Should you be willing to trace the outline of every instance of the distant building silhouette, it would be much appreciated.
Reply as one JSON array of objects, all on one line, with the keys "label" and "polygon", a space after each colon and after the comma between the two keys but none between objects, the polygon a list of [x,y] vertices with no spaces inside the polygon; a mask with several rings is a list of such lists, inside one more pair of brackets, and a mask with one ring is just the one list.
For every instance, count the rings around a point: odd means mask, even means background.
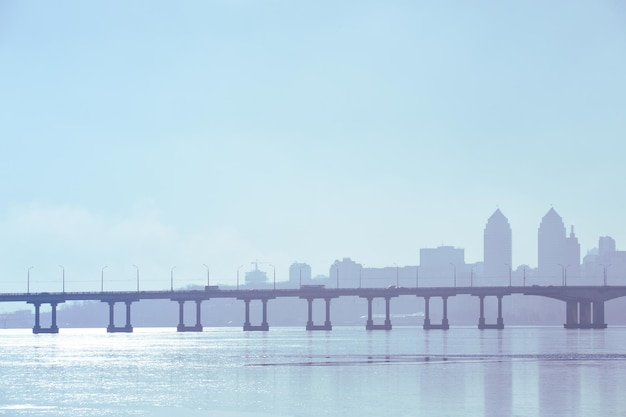
[{"label": "distant building silhouette", "polygon": [[374,288],[379,287],[387,287],[391,286],[406,287],[414,287],[418,285],[418,266],[390,266],[392,267],[374,268],[362,268],[360,279],[363,287],[370,287]]},{"label": "distant building silhouette", "polygon": [[267,277],[266,272],[262,271],[258,269],[258,265],[259,264],[255,263],[255,269],[245,273],[245,285],[249,286],[254,287],[264,286],[268,281]]},{"label": "distant building silhouette", "polygon": [[296,287],[303,284],[309,284],[311,280],[311,268],[309,264],[303,263],[298,263],[296,262],[291,265],[289,269],[289,278],[290,286],[295,286]]},{"label": "distant building silhouette", "polygon": [[435,278],[436,279],[444,279],[448,280],[465,269],[464,249],[459,248],[455,248],[451,246],[440,246],[436,248],[424,248],[420,249],[420,264],[419,269],[420,277],[427,279]]},{"label": "distant building silhouette", "polygon": [[332,286],[337,286],[345,288],[357,288],[359,285],[359,278],[362,271],[362,265],[353,261],[349,258],[343,258],[341,261],[337,260],[332,264],[329,270],[329,280]]},{"label": "distant building silhouette", "polygon": [[562,219],[552,207],[544,217],[543,217],[538,230],[538,275],[539,279],[553,281],[555,284],[565,277],[575,278],[579,276],[580,256],[580,246],[574,233],[573,226],[569,237],[566,236],[566,229]]},{"label": "distant building silhouette", "polygon": [[616,243],[614,239],[608,236],[604,236],[599,238],[598,248],[593,249],[584,257],[583,264],[583,272],[587,282],[591,285],[597,285],[604,284],[606,278],[607,285],[615,285],[626,273],[626,251],[618,251],[616,248]]},{"label": "distant building silhouette", "polygon": [[483,272],[486,284],[493,279],[493,280],[508,276],[509,272],[513,268],[512,261],[512,232],[508,220],[498,208],[488,220],[484,232],[484,257]]}]

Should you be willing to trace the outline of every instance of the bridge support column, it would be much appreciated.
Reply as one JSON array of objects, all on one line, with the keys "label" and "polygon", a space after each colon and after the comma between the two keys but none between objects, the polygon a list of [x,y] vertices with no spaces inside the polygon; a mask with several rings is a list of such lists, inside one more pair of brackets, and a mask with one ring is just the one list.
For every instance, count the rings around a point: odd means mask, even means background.
[{"label": "bridge support column", "polygon": [[430,324],[429,305],[429,301],[430,297],[424,297],[424,301],[425,305],[424,310],[424,318],[423,329],[428,330],[426,329],[430,329],[431,323]]},{"label": "bridge support column", "polygon": [[479,318],[478,329],[482,329],[480,330],[487,328],[484,326],[486,326],[484,314],[484,296],[480,295],[482,296],[479,296],[480,308],[480,313]]},{"label": "bridge support column", "polygon": [[497,296],[498,300],[498,312],[497,325],[496,323],[497,329],[504,329],[503,317],[502,310],[502,303],[503,297],[504,296],[501,295]]},{"label": "bridge support column", "polygon": [[563,326],[567,329],[603,329],[607,327],[604,315],[604,301],[602,300],[597,301],[583,300],[571,300],[566,302],[566,322]]},{"label": "bridge support column", "polygon": [[245,319],[243,329],[245,331],[249,331],[251,327],[250,318],[250,299],[246,299],[244,300],[245,306]]},{"label": "bridge support column", "polygon": [[566,301],[566,322],[564,326],[567,329],[574,329],[579,328],[578,317],[578,301]]},{"label": "bridge support column", "polygon": [[313,327],[314,327],[313,320],[313,314],[312,309],[313,305],[313,301],[312,297],[307,299],[308,305],[308,319],[306,327],[306,330],[314,330]]},{"label": "bridge support column", "polygon": [[131,323],[131,304],[130,300],[125,302],[126,306],[126,318],[125,331],[128,332],[132,332],[133,329]]},{"label": "bridge support column", "polygon": [[390,318],[390,297],[385,297],[386,318],[384,324],[374,324],[373,320],[372,309],[372,305],[373,297],[367,297],[368,303],[368,319],[366,325],[366,330],[391,330],[392,328]]},{"label": "bridge support column", "polygon": [[263,299],[262,302],[262,323],[261,328],[262,326],[263,330],[269,330],[269,326],[267,320],[267,304],[268,300],[267,299]]},{"label": "bridge support column", "polygon": [[179,304],[179,323],[177,327],[177,332],[202,332],[203,328],[201,324],[201,306],[202,300],[195,300],[196,304],[196,324],[193,326],[189,326],[185,325],[184,316],[184,303],[191,300],[177,300]]},{"label": "bridge support column", "polygon": [[387,331],[392,329],[392,326],[390,318],[390,297],[386,297],[385,299],[386,307],[386,316],[384,325]]},{"label": "bridge support column", "polygon": [[267,305],[268,299],[261,299],[262,303],[262,315],[263,317],[261,325],[252,325],[250,321],[250,305],[251,299],[244,299],[245,305],[245,320],[243,328],[244,331],[269,331],[269,326],[267,322]]},{"label": "bridge support column", "polygon": [[592,328],[591,317],[591,301],[579,301],[579,328]]},{"label": "bridge support column", "polygon": [[326,310],[326,314],[324,326],[325,326],[325,330],[332,330],[332,326],[330,318],[330,304],[331,300],[330,298],[326,298],[325,301]]},{"label": "bridge support column", "polygon": [[129,333],[133,332],[133,328],[131,324],[131,305],[132,301],[125,301],[126,307],[126,322],[125,326],[121,327],[116,327],[114,320],[114,308],[116,301],[107,301],[109,308],[109,324],[107,327],[107,333]]},{"label": "bridge support column", "polygon": [[38,334],[39,333],[41,329],[40,322],[40,308],[41,304],[40,303],[36,303],[34,304],[35,308],[35,324],[33,328],[33,332],[34,334]]},{"label": "bridge support column", "polygon": [[314,298],[307,298],[308,306],[308,319],[306,327],[306,330],[310,331],[323,330],[332,330],[332,327],[330,319],[330,304],[331,298],[325,298],[325,321],[323,325],[315,325],[313,321],[313,306]]},{"label": "bridge support column", "polygon": [[41,303],[34,303],[35,309],[35,324],[32,331],[34,335],[35,334],[45,333],[50,334],[55,334],[59,332],[59,329],[57,325],[56,310],[58,303],[50,303],[51,307],[51,324],[49,328],[42,328],[40,324],[40,309]]},{"label": "bridge support column", "polygon": [[425,316],[423,328],[425,330],[436,329],[447,330],[449,329],[449,325],[447,313],[448,313],[447,304],[448,296],[442,296],[443,306],[443,318],[441,324],[431,324],[430,320],[429,311],[429,297],[425,297]]},{"label": "bridge support column", "polygon": [[593,301],[593,329],[603,329],[607,328],[607,324],[604,321],[605,317],[604,316],[604,301]]},{"label": "bridge support column", "polygon": [[196,320],[195,331],[202,331],[203,329],[201,322],[201,308],[202,300],[196,300]]}]

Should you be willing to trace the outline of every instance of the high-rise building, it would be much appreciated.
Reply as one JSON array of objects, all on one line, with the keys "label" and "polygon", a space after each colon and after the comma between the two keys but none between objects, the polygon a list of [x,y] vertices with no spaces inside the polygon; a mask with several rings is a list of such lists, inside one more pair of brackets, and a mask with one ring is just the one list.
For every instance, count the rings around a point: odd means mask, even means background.
[{"label": "high-rise building", "polygon": [[309,284],[311,280],[311,268],[309,264],[303,263],[298,263],[296,262],[291,265],[289,269],[289,281],[292,286],[297,286],[305,284]]},{"label": "high-rise building", "polygon": [[461,275],[465,268],[464,249],[450,246],[440,246],[436,248],[424,248],[420,249],[420,262],[419,269],[420,279],[424,278],[426,283],[430,279],[440,280],[447,280],[453,277],[456,283],[457,275]]},{"label": "high-rise building", "polygon": [[574,233],[574,226],[571,226],[570,236],[566,238],[565,246],[564,261],[563,265],[567,268],[565,272],[569,278],[579,278],[580,274],[580,245],[577,238]]},{"label": "high-rise building", "polygon": [[498,208],[488,220],[484,232],[484,276],[487,280],[507,277],[512,268],[512,233],[511,228],[507,219]]},{"label": "high-rise building", "polygon": [[599,238],[599,245],[598,249],[600,258],[601,258],[601,262],[604,262],[612,256],[616,251],[616,242],[612,237],[608,236],[604,236]]},{"label": "high-rise building", "polygon": [[575,277],[579,276],[580,258],[580,246],[572,228],[569,237],[566,236],[566,229],[562,219],[552,207],[543,218],[538,230],[538,278],[542,280],[548,280],[557,282],[556,279],[564,279],[568,276]]},{"label": "high-rise building", "polygon": [[348,258],[343,258],[341,261],[337,260],[332,264],[329,270],[329,280],[338,287],[349,288],[355,288],[359,287],[359,279],[362,271],[362,265]]},{"label": "high-rise building", "polygon": [[552,207],[542,219],[538,231],[538,274],[541,279],[556,278],[561,277],[561,267],[564,257],[566,230],[562,219]]}]

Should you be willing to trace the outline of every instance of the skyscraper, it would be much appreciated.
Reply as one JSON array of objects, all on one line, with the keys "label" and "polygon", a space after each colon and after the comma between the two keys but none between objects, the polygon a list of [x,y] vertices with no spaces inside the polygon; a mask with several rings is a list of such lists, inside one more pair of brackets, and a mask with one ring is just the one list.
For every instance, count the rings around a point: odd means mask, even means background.
[{"label": "skyscraper", "polygon": [[580,257],[580,246],[572,228],[569,237],[566,236],[566,229],[562,219],[552,207],[543,218],[538,230],[538,276],[543,280],[554,280],[559,278],[563,278],[568,275],[572,277],[579,275]]},{"label": "skyscraper", "polygon": [[507,277],[512,267],[512,232],[508,220],[498,208],[488,220],[484,232],[484,272],[486,280],[495,280],[499,278]]},{"label": "skyscraper", "polygon": [[551,278],[557,278],[561,276],[561,264],[563,263],[565,242],[566,230],[562,219],[552,207],[542,219],[538,231],[538,274],[542,279]]}]

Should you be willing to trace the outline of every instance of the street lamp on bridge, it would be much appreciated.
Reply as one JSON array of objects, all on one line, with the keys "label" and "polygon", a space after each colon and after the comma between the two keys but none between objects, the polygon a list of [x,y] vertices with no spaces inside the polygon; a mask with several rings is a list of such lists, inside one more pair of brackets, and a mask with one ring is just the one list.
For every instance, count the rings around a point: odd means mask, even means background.
[{"label": "street lamp on bridge", "polygon": [[135,268],[136,268],[136,282],[137,292],[139,292],[139,267],[136,265],[135,264],[131,265]]},{"label": "street lamp on bridge", "polygon": [[103,266],[101,270],[101,292],[103,292],[104,275],[104,270],[109,267],[107,266]]},{"label": "street lamp on bridge", "polygon": [[362,274],[363,266],[365,265],[361,264],[358,264],[360,265],[359,276],[359,288],[363,287],[362,286]]},{"label": "street lamp on bridge", "polygon": [[416,288],[418,288],[419,280],[419,266],[416,266]]},{"label": "street lamp on bridge", "polygon": [[396,269],[396,288],[399,288],[399,267],[396,263],[392,263],[395,265]]},{"label": "street lamp on bridge", "polygon": [[207,286],[210,286],[210,275],[209,266],[207,264],[203,264],[203,266],[205,266],[207,270]]},{"label": "street lamp on bridge", "polygon": [[235,288],[239,289],[239,272],[240,268],[241,268],[245,265],[240,265],[237,269],[237,287]]},{"label": "street lamp on bridge", "polygon": [[561,266],[562,272],[562,282],[563,286],[567,286],[567,268],[571,265],[565,265],[559,264],[557,265]]},{"label": "street lamp on bridge", "polygon": [[30,266],[27,271],[27,292],[29,295],[30,291],[30,270],[34,268],[34,266]]},{"label": "street lamp on bridge", "polygon": [[62,268],[62,292],[65,293],[65,270],[63,265],[59,265],[60,268]]},{"label": "street lamp on bridge", "polygon": [[171,291],[173,292],[174,288],[173,290],[173,272],[176,267],[177,266],[173,266],[171,269]]},{"label": "street lamp on bridge", "polygon": [[608,265],[602,264],[598,264],[601,265],[603,268],[603,274],[604,286],[607,286],[607,271],[611,264],[606,264]]}]

